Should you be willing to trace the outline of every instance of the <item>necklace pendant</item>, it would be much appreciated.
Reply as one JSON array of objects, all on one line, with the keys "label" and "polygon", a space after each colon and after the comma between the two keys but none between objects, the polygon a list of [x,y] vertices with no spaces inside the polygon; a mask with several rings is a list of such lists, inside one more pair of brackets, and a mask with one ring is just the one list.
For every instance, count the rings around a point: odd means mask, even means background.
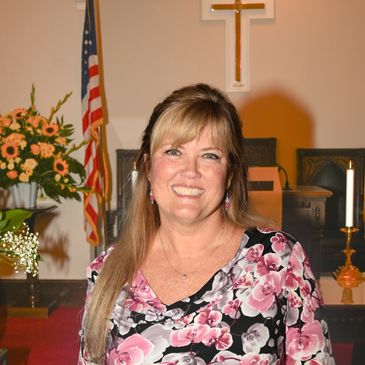
[{"label": "necklace pendant", "polygon": [[187,274],[183,274],[182,276],[184,280],[187,279]]}]

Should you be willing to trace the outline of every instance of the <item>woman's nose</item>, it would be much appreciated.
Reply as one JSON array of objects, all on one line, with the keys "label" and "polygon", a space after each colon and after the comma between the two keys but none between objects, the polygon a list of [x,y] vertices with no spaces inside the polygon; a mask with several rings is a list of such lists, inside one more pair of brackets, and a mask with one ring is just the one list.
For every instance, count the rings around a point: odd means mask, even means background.
[{"label": "woman's nose", "polygon": [[183,171],[186,176],[191,177],[195,177],[200,175],[199,163],[197,158],[186,158]]}]

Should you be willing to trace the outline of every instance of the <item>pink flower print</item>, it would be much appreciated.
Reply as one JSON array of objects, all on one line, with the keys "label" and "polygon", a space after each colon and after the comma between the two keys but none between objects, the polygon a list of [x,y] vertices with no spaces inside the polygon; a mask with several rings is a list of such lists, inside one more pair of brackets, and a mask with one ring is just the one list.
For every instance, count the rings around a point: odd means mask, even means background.
[{"label": "pink flower print", "polygon": [[270,238],[271,244],[272,242],[272,247],[273,251],[279,254],[282,253],[284,253],[288,246],[288,240],[284,235],[283,233],[279,232],[277,232],[274,236]]},{"label": "pink flower print", "polygon": [[221,351],[215,355],[211,362],[211,364],[217,365],[220,364],[235,365],[239,365],[242,358],[242,356],[229,351]]},{"label": "pink flower print", "polygon": [[196,355],[194,352],[181,352],[179,353],[171,353],[163,357],[162,362],[159,362],[159,364],[164,365],[186,365],[190,364],[199,365],[204,365],[206,364],[204,360]]},{"label": "pink flower print", "polygon": [[314,355],[318,352],[324,349],[325,343],[325,339],[321,327],[320,323],[317,321],[313,321],[312,323],[306,324],[300,329],[296,327],[292,327],[287,331],[286,344],[287,354],[295,360],[298,361],[305,361],[310,359]]},{"label": "pink flower print", "polygon": [[322,365],[324,362],[323,363],[322,359],[318,360],[312,359],[305,363],[305,365]]},{"label": "pink flower print", "polygon": [[297,275],[303,277],[307,279],[315,279],[311,268],[307,257],[302,247],[299,243],[298,243],[294,245],[292,253],[289,260],[289,264],[288,267]]},{"label": "pink flower print", "polygon": [[170,336],[171,346],[182,347],[190,344],[191,343],[197,343],[202,342],[202,340],[208,331],[210,327],[207,325],[191,324],[183,329],[172,332]]},{"label": "pink flower print", "polygon": [[312,359],[305,363],[305,365],[322,365],[324,364],[329,365],[335,365],[334,359],[332,358],[328,352],[321,352],[317,354],[315,358]]},{"label": "pink flower print", "polygon": [[177,320],[176,322],[180,323],[184,325],[187,325],[192,322],[192,321],[194,317],[194,313],[191,313],[191,314],[184,316]]},{"label": "pink flower print", "polygon": [[248,249],[245,256],[246,256],[247,261],[252,262],[257,262],[260,258],[262,254],[264,247],[262,244],[256,244]]},{"label": "pink flower print", "polygon": [[303,263],[304,269],[304,276],[305,278],[315,280],[315,278],[312,269],[310,265],[310,263],[307,257],[306,255]]},{"label": "pink flower print", "polygon": [[271,233],[275,231],[276,230],[271,229],[273,228],[267,227],[257,227],[257,230],[262,233]]},{"label": "pink flower print", "polygon": [[251,354],[246,354],[244,355],[239,363],[241,365],[267,365],[272,364],[272,355],[268,354],[253,354],[249,353]]},{"label": "pink flower print", "polygon": [[153,349],[154,345],[148,340],[139,335],[140,334],[135,334],[127,338],[119,344],[117,348],[112,350],[109,354],[107,364],[118,365],[123,364],[130,365],[142,365],[145,363],[144,360]]},{"label": "pink flower print", "polygon": [[306,323],[311,323],[314,319],[315,312],[316,310],[320,305],[318,299],[313,296],[306,296],[308,297],[304,298],[303,305],[303,310],[301,314],[301,320]]},{"label": "pink flower print", "polygon": [[141,272],[138,271],[130,289],[130,297],[125,302],[125,306],[130,310],[140,312],[151,307],[157,307],[155,308],[163,307],[144,278]]},{"label": "pink flower print", "polygon": [[131,295],[131,297],[125,300],[125,307],[131,311],[139,312],[143,312],[144,311],[149,307],[146,302],[142,301],[136,296]]},{"label": "pink flower print", "polygon": [[214,346],[218,350],[225,350],[229,348],[232,344],[233,342],[232,336],[229,332],[229,327],[224,327],[226,328],[212,328],[207,332],[202,341],[205,346],[209,347]]},{"label": "pink flower print", "polygon": [[281,293],[282,289],[281,284],[281,275],[277,272],[270,272],[270,273],[260,278],[260,279],[247,297],[247,304],[251,307],[259,312],[265,312],[271,307],[275,300],[275,296],[277,296]]},{"label": "pink flower print", "polygon": [[202,324],[206,324],[211,327],[218,325],[222,318],[222,314],[220,312],[212,310],[205,310],[198,314],[194,320],[195,323]]},{"label": "pink flower print", "polygon": [[229,300],[225,306],[223,307],[222,312],[232,318],[239,318],[240,316],[239,308],[240,308],[242,302],[238,299],[233,299],[235,300]]},{"label": "pink flower print", "polygon": [[256,353],[256,354],[260,353],[260,349],[266,344],[270,337],[268,328],[264,324],[260,323],[257,323],[248,328],[247,332],[241,336],[242,342],[242,348],[245,353]]},{"label": "pink flower print", "polygon": [[308,296],[309,295],[311,295],[312,289],[310,282],[307,280],[302,280],[300,288],[300,295],[304,298]]},{"label": "pink flower print", "polygon": [[302,306],[303,304],[302,298],[294,291],[290,291],[287,298],[289,306],[289,307],[294,308],[298,308]]},{"label": "pink flower print", "polygon": [[252,286],[254,282],[253,275],[250,273],[244,273],[244,274],[240,276],[235,280],[233,284],[233,288],[237,289],[238,288],[242,289],[245,288]]},{"label": "pink flower print", "polygon": [[269,253],[261,257],[257,265],[257,271],[260,276],[266,275],[268,272],[273,271],[277,271],[281,265],[281,259],[279,255],[275,253]]},{"label": "pink flower print", "polygon": [[288,289],[291,290],[296,290],[298,287],[302,285],[303,281],[302,277],[297,275],[292,269],[290,265],[291,264],[289,264],[287,269],[284,274],[284,278],[283,287]]},{"label": "pink flower print", "polygon": [[102,267],[105,260],[106,253],[104,251],[104,253],[100,255],[89,265],[89,268],[90,276],[92,271],[96,271],[99,272],[101,268]]}]

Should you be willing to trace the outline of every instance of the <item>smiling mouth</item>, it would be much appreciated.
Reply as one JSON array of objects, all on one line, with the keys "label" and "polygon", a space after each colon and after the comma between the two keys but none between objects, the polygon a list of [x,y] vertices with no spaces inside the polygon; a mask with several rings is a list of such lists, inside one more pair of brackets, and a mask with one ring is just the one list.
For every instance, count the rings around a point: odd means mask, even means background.
[{"label": "smiling mouth", "polygon": [[193,188],[178,186],[174,186],[173,189],[173,191],[179,195],[184,196],[198,197],[199,196],[203,194],[203,190],[198,188]]}]

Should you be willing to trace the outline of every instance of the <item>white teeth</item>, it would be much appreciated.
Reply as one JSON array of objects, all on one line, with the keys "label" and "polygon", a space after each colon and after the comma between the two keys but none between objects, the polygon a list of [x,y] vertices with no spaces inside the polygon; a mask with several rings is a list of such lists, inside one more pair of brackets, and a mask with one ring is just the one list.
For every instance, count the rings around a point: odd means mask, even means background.
[{"label": "white teeth", "polygon": [[177,194],[185,196],[198,196],[202,194],[204,190],[196,188],[180,187],[173,187],[173,189]]}]

